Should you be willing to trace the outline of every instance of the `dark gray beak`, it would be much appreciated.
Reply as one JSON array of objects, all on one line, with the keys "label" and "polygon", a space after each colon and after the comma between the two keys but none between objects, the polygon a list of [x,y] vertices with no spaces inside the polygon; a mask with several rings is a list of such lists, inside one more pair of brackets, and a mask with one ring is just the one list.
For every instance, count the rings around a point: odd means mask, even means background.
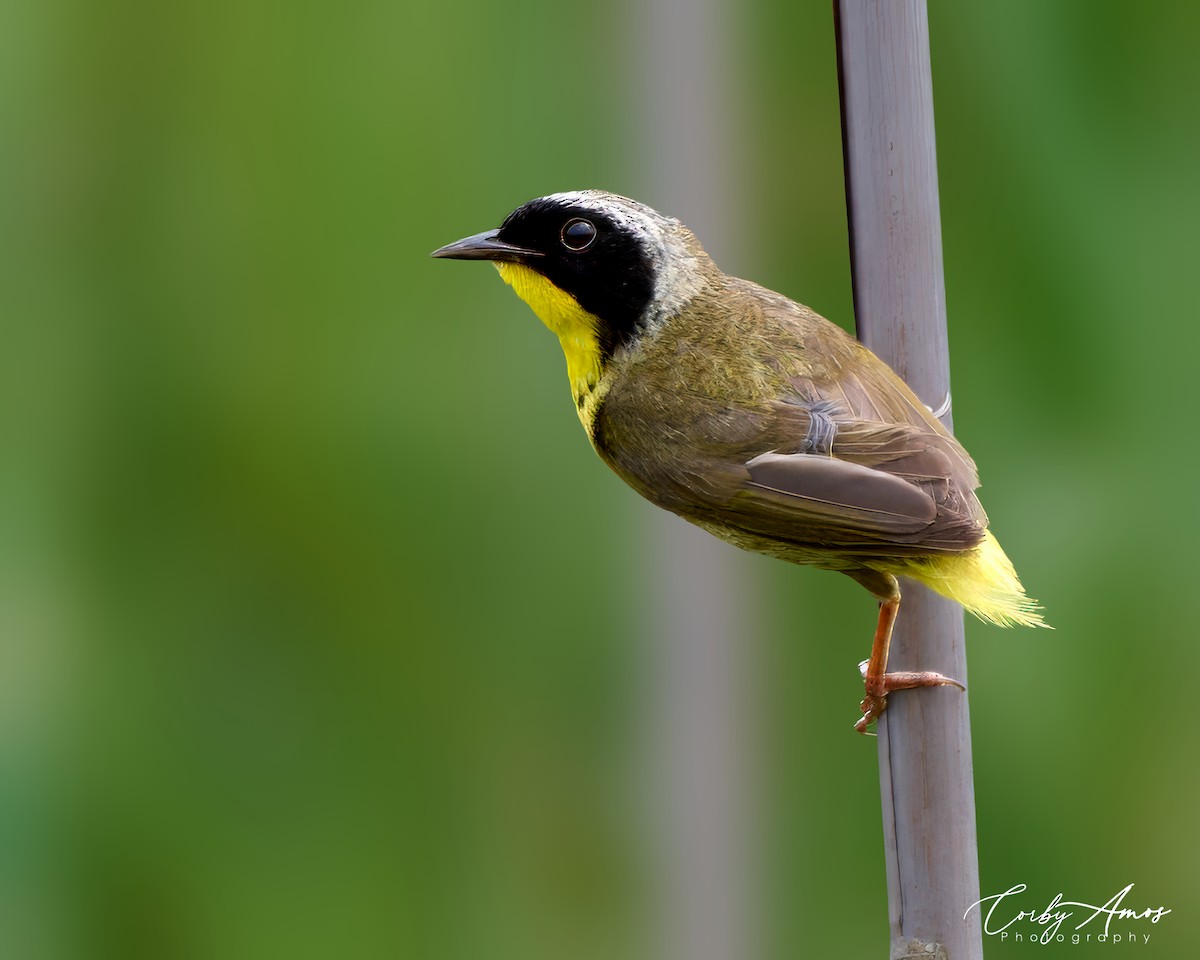
[{"label": "dark gray beak", "polygon": [[538,251],[524,248],[507,243],[498,239],[499,230],[494,229],[462,239],[433,251],[430,256],[436,258],[505,261],[523,263],[543,255]]}]

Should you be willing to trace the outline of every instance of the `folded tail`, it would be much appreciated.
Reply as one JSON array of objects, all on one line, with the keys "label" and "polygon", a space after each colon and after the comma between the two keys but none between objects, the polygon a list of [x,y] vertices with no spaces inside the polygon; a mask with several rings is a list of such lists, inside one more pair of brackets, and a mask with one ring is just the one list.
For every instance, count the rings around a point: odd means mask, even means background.
[{"label": "folded tail", "polygon": [[977,546],[965,553],[907,559],[888,572],[909,577],[925,584],[940,594],[957,602],[980,619],[1003,626],[1050,627],[1043,620],[1037,601],[1027,596],[1010,561],[990,531],[985,531],[984,538]]}]

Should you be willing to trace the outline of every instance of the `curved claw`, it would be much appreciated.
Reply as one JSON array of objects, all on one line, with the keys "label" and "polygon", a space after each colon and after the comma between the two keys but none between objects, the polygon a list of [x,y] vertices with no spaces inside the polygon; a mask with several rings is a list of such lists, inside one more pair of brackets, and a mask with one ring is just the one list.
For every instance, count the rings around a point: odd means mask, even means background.
[{"label": "curved claw", "polygon": [[[859,705],[864,715],[855,723],[855,728],[859,733],[868,734],[867,726],[875,721],[887,709],[887,696],[891,691],[933,686],[954,685],[965,692],[965,685],[954,679],[933,671],[898,671],[884,674],[880,677],[866,679],[866,695]],[[866,677],[865,663],[859,668]]]},{"label": "curved claw", "polygon": [[868,730],[869,725],[876,721],[886,708],[887,704],[886,694],[882,696],[874,696],[869,694],[861,701],[860,705],[863,715],[854,725],[854,729],[861,734],[872,736],[876,736],[875,732]]}]

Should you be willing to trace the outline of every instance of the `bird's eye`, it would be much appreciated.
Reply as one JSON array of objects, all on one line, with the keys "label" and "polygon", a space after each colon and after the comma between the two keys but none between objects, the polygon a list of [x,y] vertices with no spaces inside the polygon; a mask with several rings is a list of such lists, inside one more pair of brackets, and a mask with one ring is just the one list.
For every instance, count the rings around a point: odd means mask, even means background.
[{"label": "bird's eye", "polygon": [[581,252],[589,248],[595,240],[597,233],[596,227],[590,221],[580,218],[575,218],[567,222],[561,230],[561,241],[563,245],[573,252]]}]

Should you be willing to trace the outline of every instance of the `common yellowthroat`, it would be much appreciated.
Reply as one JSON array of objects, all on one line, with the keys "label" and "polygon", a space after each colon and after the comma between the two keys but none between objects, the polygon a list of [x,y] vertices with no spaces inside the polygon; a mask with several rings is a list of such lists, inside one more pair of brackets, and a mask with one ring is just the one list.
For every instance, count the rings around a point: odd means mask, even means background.
[{"label": "common yellowthroat", "polygon": [[866,693],[856,727],[862,733],[883,711],[892,690],[960,683],[937,672],[886,672],[889,642],[901,599],[897,576],[918,580],[985,620],[1002,625],[1043,626],[1036,603],[1026,595],[975,494],[979,479],[971,457],[897,375],[858,341],[807,307],[751,282],[724,275],[684,224],[622,196],[591,190],[542,196],[519,207],[497,228],[439,248],[433,257],[491,260],[503,278],[560,340],[577,413],[597,454],[630,486],[653,503],[742,548],[847,574],[881,603],[871,655],[862,667]]}]

